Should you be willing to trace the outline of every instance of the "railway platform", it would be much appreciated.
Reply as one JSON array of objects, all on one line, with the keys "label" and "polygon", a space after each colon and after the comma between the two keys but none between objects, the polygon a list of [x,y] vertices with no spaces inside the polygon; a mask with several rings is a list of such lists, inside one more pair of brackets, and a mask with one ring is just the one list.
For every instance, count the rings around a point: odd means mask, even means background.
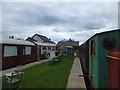
[{"label": "railway platform", "polygon": [[82,69],[80,61],[78,57],[75,57],[75,60],[74,60],[72,68],[68,79],[67,88],[66,86],[67,89],[65,90],[69,90],[69,88],[75,88],[73,89],[77,88],[82,89],[80,88],[87,90],[85,83],[85,81],[83,75]]}]

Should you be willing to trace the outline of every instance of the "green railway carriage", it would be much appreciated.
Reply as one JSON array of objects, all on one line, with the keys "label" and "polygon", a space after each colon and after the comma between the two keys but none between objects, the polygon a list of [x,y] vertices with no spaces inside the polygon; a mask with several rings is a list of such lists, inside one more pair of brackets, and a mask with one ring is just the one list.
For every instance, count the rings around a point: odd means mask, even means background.
[{"label": "green railway carriage", "polygon": [[120,48],[120,30],[111,30],[113,31],[109,31],[101,33],[96,34],[89,39],[89,76],[93,86],[96,88],[109,88],[109,72],[108,74],[109,68],[109,63],[108,63],[109,61],[107,59],[107,55],[111,50],[115,50],[119,48]]},{"label": "green railway carriage", "polygon": [[120,67],[120,29],[117,30],[109,31],[96,34],[89,39],[79,47],[80,55],[79,55],[81,63],[82,63],[83,73],[85,78],[86,86],[89,88],[120,88],[120,77],[119,79],[120,72],[118,71]]}]

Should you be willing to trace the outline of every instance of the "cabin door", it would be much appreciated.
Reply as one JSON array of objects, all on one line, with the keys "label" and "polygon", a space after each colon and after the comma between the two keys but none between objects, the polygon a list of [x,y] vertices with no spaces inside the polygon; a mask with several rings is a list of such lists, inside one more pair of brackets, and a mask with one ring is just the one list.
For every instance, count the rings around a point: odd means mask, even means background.
[{"label": "cabin door", "polygon": [[95,41],[93,40],[91,41],[90,50],[90,78],[92,82],[93,80],[93,76],[94,78],[93,73],[93,61],[95,54]]},{"label": "cabin door", "polygon": [[18,59],[16,60],[16,64],[19,65],[23,65],[24,63],[24,58],[25,60],[24,53],[24,46],[18,46]]},{"label": "cabin door", "polygon": [[37,48],[37,60],[41,60],[41,47],[39,45]]}]

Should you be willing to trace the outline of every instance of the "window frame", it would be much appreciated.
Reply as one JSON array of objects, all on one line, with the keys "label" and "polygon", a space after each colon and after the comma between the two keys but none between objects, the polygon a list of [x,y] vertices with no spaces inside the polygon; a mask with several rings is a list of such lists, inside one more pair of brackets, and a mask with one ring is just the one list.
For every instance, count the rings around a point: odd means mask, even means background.
[{"label": "window frame", "polygon": [[[9,46],[9,45],[6,45],[4,46],[4,55],[3,55],[5,57],[17,56],[18,55],[18,49],[17,46]],[[10,48],[9,50],[8,48]],[[12,49],[14,49],[12,50]],[[14,50],[14,51],[13,51]],[[10,51],[10,52],[9,52]],[[12,53],[13,52],[13,53]]]},{"label": "window frame", "polygon": [[23,54],[27,55],[31,55],[32,53],[32,47],[28,46],[25,46],[25,53]]}]

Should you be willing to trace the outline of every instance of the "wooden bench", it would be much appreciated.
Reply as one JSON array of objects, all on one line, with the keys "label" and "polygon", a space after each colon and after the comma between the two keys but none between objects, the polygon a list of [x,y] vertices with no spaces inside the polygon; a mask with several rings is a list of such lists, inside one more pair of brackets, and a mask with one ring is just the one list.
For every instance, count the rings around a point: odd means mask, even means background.
[{"label": "wooden bench", "polygon": [[12,90],[14,84],[16,83],[17,87],[15,88],[20,89],[21,87],[20,83],[22,76],[22,74],[25,72],[14,71],[16,72],[13,72],[5,74],[6,81],[10,89],[11,90]]}]

